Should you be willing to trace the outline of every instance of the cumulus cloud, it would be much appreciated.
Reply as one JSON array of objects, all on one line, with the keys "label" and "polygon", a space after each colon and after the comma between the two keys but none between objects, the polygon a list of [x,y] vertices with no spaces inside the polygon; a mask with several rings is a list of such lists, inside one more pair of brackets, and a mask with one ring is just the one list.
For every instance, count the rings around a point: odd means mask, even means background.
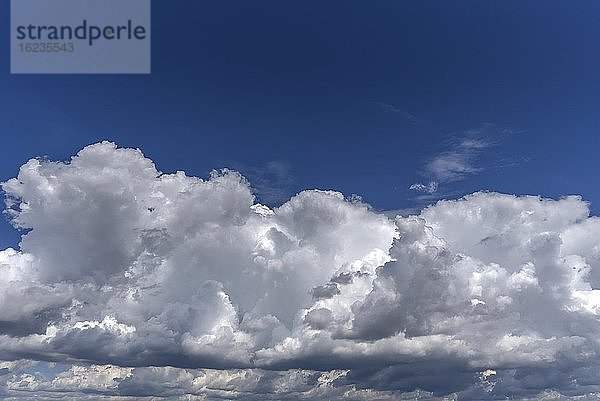
[{"label": "cumulus cloud", "polygon": [[[275,209],[256,203],[249,183],[236,171],[214,171],[207,179],[160,172],[139,150],[121,148],[105,141],[83,149],[67,163],[33,159],[21,167],[18,176],[2,184],[6,197],[6,211],[14,226],[25,230],[19,248],[0,251],[0,361],[0,395],[6,398],[141,399],[154,396],[170,399],[406,399],[561,399],[551,397],[591,397],[599,389],[600,288],[600,219],[589,215],[588,205],[577,196],[558,200],[480,192],[455,200],[441,201],[413,215],[387,218],[359,200],[331,191],[303,191]],[[35,364],[58,363],[65,368],[48,376],[36,371]]]},{"label": "cumulus cloud", "polygon": [[439,185],[437,181],[431,181],[427,184],[419,183],[412,184],[408,189],[423,192],[430,194],[436,193],[438,189],[438,185]]}]

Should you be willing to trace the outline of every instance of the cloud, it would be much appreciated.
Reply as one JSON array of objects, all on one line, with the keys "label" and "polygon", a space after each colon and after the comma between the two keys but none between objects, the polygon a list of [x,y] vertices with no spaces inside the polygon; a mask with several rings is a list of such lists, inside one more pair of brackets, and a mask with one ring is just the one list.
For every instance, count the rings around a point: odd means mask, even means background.
[{"label": "cloud", "polygon": [[268,205],[279,205],[289,199],[289,198],[295,179],[292,173],[292,166],[286,161],[277,160],[268,162],[264,165],[251,167],[237,166],[250,181],[253,192],[257,196],[258,200]]},{"label": "cloud", "polygon": [[399,116],[403,119],[414,125],[426,125],[427,122],[419,118],[413,114],[394,105],[390,103],[376,101],[374,102],[369,102],[371,105],[384,112]]},{"label": "cloud", "polygon": [[[575,196],[558,200],[480,192],[455,200],[440,201],[415,214],[389,218],[353,197],[349,199],[334,191],[304,191],[274,209],[255,203],[249,182],[233,170],[214,171],[207,180],[180,173],[162,174],[139,150],[123,149],[107,141],[84,148],[67,163],[33,159],[20,168],[19,175],[1,185],[7,197],[7,213],[15,227],[25,229],[19,249],[0,251],[0,361],[0,394],[6,399],[142,399],[155,396],[167,399],[349,399],[473,399],[536,398],[590,396],[599,390],[600,286],[600,219],[590,216],[587,203]],[[36,372],[34,365],[49,362],[64,364],[66,368],[49,376]],[[483,142],[461,140],[464,148],[483,149]]]},{"label": "cloud", "polygon": [[427,184],[417,183],[411,185],[409,189],[427,193],[430,194],[437,192],[438,186],[438,182],[434,181],[432,181]]},{"label": "cloud", "polygon": [[498,144],[499,138],[500,137],[510,132],[509,130],[501,130],[492,124],[484,124],[482,127],[467,131],[461,135],[452,137],[445,145],[449,148],[441,152],[429,159],[425,165],[422,174],[430,181],[427,183],[416,183],[410,186],[410,190],[421,192],[431,195],[437,192],[440,185],[465,180],[468,176],[476,174],[484,170],[484,166],[480,162],[480,157],[484,151]]}]

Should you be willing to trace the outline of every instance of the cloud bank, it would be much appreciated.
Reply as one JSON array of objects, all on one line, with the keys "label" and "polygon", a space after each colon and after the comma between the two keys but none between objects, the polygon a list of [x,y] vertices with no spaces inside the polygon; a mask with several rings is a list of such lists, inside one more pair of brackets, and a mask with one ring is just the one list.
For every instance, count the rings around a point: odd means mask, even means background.
[{"label": "cloud bank", "polygon": [[[250,184],[236,171],[214,171],[207,181],[181,173],[163,174],[138,150],[117,148],[114,143],[105,142],[86,147],[67,163],[34,159],[22,166],[17,177],[1,184],[6,196],[6,212],[16,228],[24,230],[19,250],[9,249],[0,252],[0,361],[0,395],[7,399],[155,399],[217,399],[261,400],[336,399],[358,400],[437,399],[596,399],[600,386],[600,219],[589,215],[588,205],[577,196],[557,200],[479,192],[457,200],[440,201],[416,215],[390,219],[357,200],[332,191],[306,190],[274,209],[255,203]],[[62,371],[49,374],[37,370],[41,365],[63,366]]]}]

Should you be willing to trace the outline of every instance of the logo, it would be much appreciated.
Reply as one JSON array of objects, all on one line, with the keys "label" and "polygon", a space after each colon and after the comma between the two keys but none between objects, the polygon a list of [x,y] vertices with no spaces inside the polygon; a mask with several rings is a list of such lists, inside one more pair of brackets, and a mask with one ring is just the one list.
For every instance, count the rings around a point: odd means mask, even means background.
[{"label": "logo", "polygon": [[150,73],[150,0],[11,0],[11,73]]}]

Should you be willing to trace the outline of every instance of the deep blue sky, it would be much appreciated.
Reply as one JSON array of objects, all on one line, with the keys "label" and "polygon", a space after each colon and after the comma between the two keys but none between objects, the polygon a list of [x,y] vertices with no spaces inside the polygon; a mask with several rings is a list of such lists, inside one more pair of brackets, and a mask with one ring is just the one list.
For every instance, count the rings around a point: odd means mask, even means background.
[{"label": "deep blue sky", "polygon": [[[277,0],[269,1],[171,0],[152,2],[152,75],[9,75],[9,1],[1,1],[0,7],[0,98],[0,181],[15,176],[20,165],[36,155],[64,160],[87,144],[109,138],[122,146],[140,147],[165,173],[180,170],[205,178],[212,168],[232,167],[247,175],[267,203],[275,204],[300,190],[310,188],[337,189],[348,195],[357,193],[378,209],[410,208],[424,204],[409,185],[429,179],[422,173],[428,161],[451,150],[454,142],[471,130],[501,132],[488,147],[469,162],[476,171],[455,182],[442,183],[435,197],[456,196],[483,189],[520,194],[537,194],[554,197],[578,193],[591,202],[594,213],[599,211],[600,190],[597,184],[600,117],[600,4],[596,1],[421,1]],[[1,225],[0,248],[16,243],[16,237],[5,222]]]}]

